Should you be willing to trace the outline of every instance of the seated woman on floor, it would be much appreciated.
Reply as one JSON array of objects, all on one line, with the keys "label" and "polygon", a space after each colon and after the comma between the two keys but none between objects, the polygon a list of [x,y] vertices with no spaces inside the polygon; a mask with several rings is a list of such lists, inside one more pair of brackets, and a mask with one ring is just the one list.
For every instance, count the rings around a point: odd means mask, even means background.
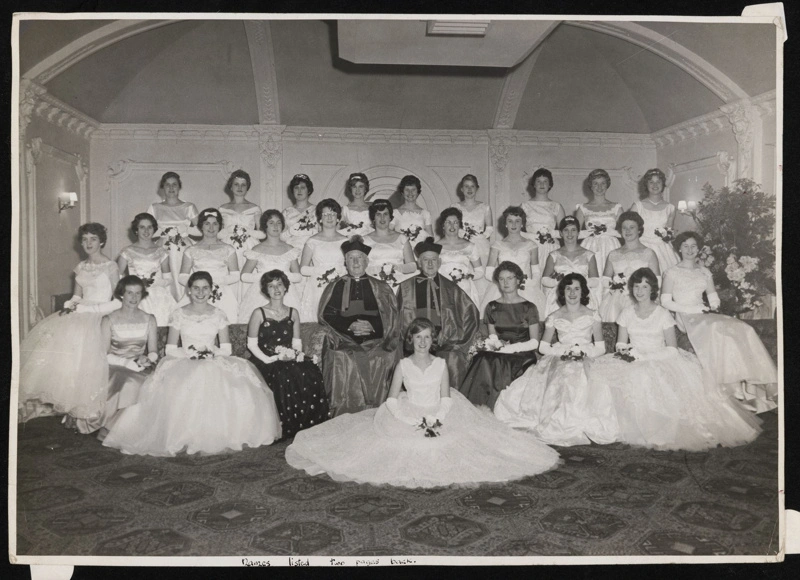
[{"label": "seated woman on floor", "polygon": [[[529,366],[536,363],[535,349],[539,346],[538,339],[540,334],[538,310],[534,304],[524,299],[519,293],[519,287],[524,279],[524,274],[518,265],[509,261],[504,261],[498,265],[492,277],[502,293],[499,299],[491,301],[486,307],[484,318],[488,325],[490,336],[484,343],[485,347],[476,352],[459,390],[475,405],[486,405],[492,409],[500,392],[523,373]],[[495,350],[498,340],[504,343],[500,348]]]},{"label": "seated woman on floor", "polygon": [[640,268],[631,273],[628,280],[628,291],[636,303],[625,308],[618,318],[619,329],[615,354],[606,355],[594,361],[589,372],[590,383],[597,388],[609,388],[613,398],[619,431],[618,440],[633,445],[666,450],[702,451],[720,445],[731,447],[747,443],[758,437],[760,422],[731,397],[723,393],[711,376],[703,370],[696,356],[677,347],[674,320],[667,310],[658,304],[658,281],[655,273],[650,268]]},{"label": "seated woman on floor", "polygon": [[[189,277],[186,291],[192,303],[172,311],[165,357],[141,388],[138,403],[123,410],[112,424],[103,445],[116,448],[127,454],[173,456],[181,452],[211,454],[241,450],[244,446],[255,447],[269,444],[281,436],[280,422],[272,393],[252,364],[244,359],[232,356],[227,319],[223,311],[208,304],[214,281],[208,272],[198,270]],[[220,345],[215,346],[218,337]]]},{"label": "seated woman on floor", "polygon": [[[560,308],[546,319],[544,333],[539,345],[539,352],[546,355],[501,393],[494,408],[494,415],[511,426],[528,429],[541,440],[549,444],[565,446],[588,444],[592,442],[602,444],[615,442],[616,433],[616,419],[608,386],[590,384],[586,373],[587,360],[605,354],[605,348],[601,322],[596,312],[587,308],[590,295],[586,280],[581,274],[570,273],[559,282],[557,289]],[[551,344],[557,330],[558,342]]]},{"label": "seated woman on floor", "polygon": [[544,472],[558,466],[558,454],[529,435],[512,430],[495,419],[488,410],[475,407],[460,393],[450,389],[446,361],[431,354],[434,326],[428,319],[418,318],[410,323],[404,345],[414,353],[400,361],[396,367],[388,399],[378,408],[339,416],[318,426],[299,432],[285,453],[288,464],[312,475],[326,473],[335,480],[406,487],[431,487],[509,481]]}]

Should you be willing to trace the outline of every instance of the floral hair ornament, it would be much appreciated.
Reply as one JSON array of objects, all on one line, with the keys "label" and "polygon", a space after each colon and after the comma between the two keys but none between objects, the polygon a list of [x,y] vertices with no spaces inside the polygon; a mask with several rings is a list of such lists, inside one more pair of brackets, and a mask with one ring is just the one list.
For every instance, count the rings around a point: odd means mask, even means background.
[{"label": "floral hair ornament", "polygon": [[310,178],[305,174],[297,174],[293,176],[296,179],[309,180]]}]

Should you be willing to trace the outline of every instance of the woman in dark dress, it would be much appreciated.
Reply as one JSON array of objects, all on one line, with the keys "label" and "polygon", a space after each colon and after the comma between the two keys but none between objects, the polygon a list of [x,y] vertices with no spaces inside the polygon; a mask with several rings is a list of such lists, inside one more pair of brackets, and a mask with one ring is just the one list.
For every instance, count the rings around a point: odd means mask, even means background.
[{"label": "woman in dark dress", "polygon": [[271,270],[262,275],[260,282],[262,293],[269,298],[269,305],[254,309],[249,322],[247,346],[254,357],[253,361],[274,394],[282,427],[283,438],[293,437],[298,431],[321,423],[328,419],[329,408],[324,387],[322,374],[318,366],[302,354],[302,342],[300,338],[300,320],[298,310],[282,304],[290,283],[285,273],[280,270]]},{"label": "woman in dark dress", "polygon": [[[528,367],[536,362],[535,352],[540,334],[538,310],[535,305],[520,296],[519,287],[524,279],[524,274],[518,265],[509,261],[504,261],[498,265],[494,272],[493,277],[501,292],[501,296],[487,305],[484,316],[489,328],[490,337],[484,341],[484,349],[477,352],[473,358],[460,390],[473,404],[493,407],[501,391],[522,374]],[[494,351],[500,340],[505,344]]]}]

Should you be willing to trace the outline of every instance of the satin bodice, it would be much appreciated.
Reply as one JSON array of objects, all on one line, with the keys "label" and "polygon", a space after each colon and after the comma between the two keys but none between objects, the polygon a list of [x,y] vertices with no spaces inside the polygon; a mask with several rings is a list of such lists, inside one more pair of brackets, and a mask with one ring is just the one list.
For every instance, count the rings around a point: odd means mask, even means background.
[{"label": "satin bodice", "polygon": [[423,370],[418,367],[408,358],[404,358],[399,362],[402,372],[404,385],[410,401],[415,405],[425,407],[435,406],[439,404],[442,375],[446,366],[445,359],[435,357],[430,366]]},{"label": "satin bodice", "polygon": [[595,311],[590,314],[585,314],[572,321],[562,317],[557,317],[557,312],[548,317],[545,323],[546,327],[554,327],[558,332],[558,340],[560,344],[568,346],[588,344],[592,342],[593,326],[595,322],[600,322],[600,318]]},{"label": "satin bodice", "polygon": [[139,323],[111,323],[111,344],[110,353],[127,359],[134,359],[144,354],[147,345],[148,332],[150,321]]},{"label": "satin bodice", "polygon": [[116,283],[112,281],[112,277],[119,278],[119,270],[117,264],[112,261],[105,262],[98,264],[92,264],[87,260],[79,263],[74,270],[76,283],[82,288],[82,304],[98,304],[107,302],[111,300],[113,291]]},{"label": "satin bodice", "polygon": [[350,236],[358,234],[363,236],[374,230],[369,219],[369,209],[361,210],[353,210],[347,205],[342,208],[342,222],[349,224],[339,230],[343,235]]},{"label": "satin bodice", "polygon": [[289,315],[281,320],[270,319],[265,317],[259,327],[258,334],[258,345],[261,351],[270,356],[274,356],[276,347],[280,346],[291,347],[292,343],[294,323],[294,310],[291,310]]},{"label": "satin bodice", "polygon": [[602,235],[608,235],[620,238],[620,234],[616,230],[617,220],[622,211],[622,207],[618,202],[610,208],[606,210],[600,211],[593,210],[589,208],[584,204],[578,204],[577,208],[581,210],[583,214],[585,222],[585,230],[589,230],[590,224],[599,225],[601,224],[606,226],[606,231]]},{"label": "satin bodice", "polygon": [[306,243],[307,247],[311,248],[312,256],[312,265],[317,268],[337,268],[342,274],[344,271],[344,258],[341,248],[341,244],[346,241],[345,239],[325,240],[314,238],[310,238]]},{"label": "satin bodice", "polygon": [[530,233],[535,233],[537,229],[543,226],[553,230],[557,228],[557,218],[559,210],[563,210],[562,206],[558,202],[552,201],[539,201],[529,200],[522,203],[521,207],[526,215],[526,231]]},{"label": "satin bodice", "polygon": [[392,226],[395,231],[403,233],[403,231],[413,226],[417,226],[422,229],[412,237],[409,235],[405,234],[412,247],[418,242],[423,240],[429,235],[424,229],[425,226],[431,226],[431,214],[427,210],[423,209],[419,211],[405,211],[395,210]]},{"label": "satin bodice", "polygon": [[160,273],[162,263],[169,258],[169,253],[163,246],[156,246],[154,250],[150,252],[146,252],[141,249],[134,246],[129,246],[120,251],[120,256],[127,261],[129,274],[137,276],[143,279],[150,278]]},{"label": "satin bodice", "polygon": [[223,311],[216,308],[209,314],[191,314],[186,312],[184,308],[178,308],[170,314],[169,326],[179,330],[183,349],[187,349],[190,345],[199,350],[215,346],[215,340],[220,330],[228,326],[228,320]]},{"label": "satin bodice", "polygon": [[593,252],[588,251],[584,252],[572,259],[564,255],[560,251],[555,251],[550,254],[554,264],[554,270],[560,274],[578,273],[584,276],[588,281],[589,275],[589,262],[593,256]]},{"label": "satin bodice", "polygon": [[158,222],[160,231],[169,226],[187,226],[200,214],[194,204],[189,202],[185,202],[175,206],[170,206],[163,203],[159,203],[151,204],[147,212],[154,216]]},{"label": "satin bodice", "polygon": [[676,303],[684,305],[699,305],[703,304],[702,295],[708,286],[708,280],[712,279],[712,274],[706,267],[699,267],[691,269],[675,266],[668,270],[673,281],[673,299]]},{"label": "satin bodice", "polygon": [[608,261],[612,264],[615,274],[623,273],[627,278],[636,270],[640,268],[645,268],[649,267],[649,257],[652,251],[646,248],[636,251],[631,251],[623,253],[619,250],[615,250],[609,253],[608,257]]},{"label": "satin bodice", "polygon": [[305,209],[301,211],[292,206],[284,209],[283,213],[286,227],[283,233],[289,236],[303,238],[307,238],[319,232],[319,228],[316,216],[316,205],[312,204]]},{"label": "satin bodice", "polygon": [[453,206],[462,212],[462,221],[465,227],[469,226],[481,234],[485,229],[485,221],[486,203],[480,202],[471,210],[467,210],[462,203],[457,203]]},{"label": "satin bodice", "polygon": [[207,271],[212,277],[225,275],[229,272],[227,264],[228,258],[236,253],[235,249],[227,243],[211,249],[195,245],[186,249],[185,254],[192,259],[192,272]]},{"label": "satin bodice", "polygon": [[494,243],[492,248],[498,250],[498,264],[504,261],[510,261],[518,265],[526,276],[531,277],[531,256],[534,251],[538,254],[538,250],[535,243],[526,239],[524,243],[514,248],[507,242],[503,240]]},{"label": "satin bodice", "polygon": [[632,209],[638,213],[644,221],[644,231],[642,238],[661,240],[655,234],[655,228],[665,228],[670,218],[675,213],[675,206],[669,203],[661,209],[647,209],[643,203],[637,200]]},{"label": "satin bodice", "polygon": [[364,243],[372,248],[369,257],[369,264],[367,268],[367,273],[374,276],[381,268],[385,264],[403,265],[404,261],[403,249],[407,239],[402,235],[398,235],[394,242],[382,242],[376,241],[370,236],[364,236]]},{"label": "satin bodice", "polygon": [[224,231],[233,231],[233,228],[238,225],[250,231],[258,229],[258,224],[256,220],[262,212],[258,206],[254,206],[246,209],[242,213],[229,208],[218,208],[223,217]]},{"label": "satin bodice", "polygon": [[539,322],[538,310],[531,302],[526,301],[514,304],[506,304],[496,301],[491,301],[487,306],[485,314],[486,322],[494,326],[496,334],[500,339],[514,343],[528,341],[530,337],[530,326]]},{"label": "satin bodice", "polygon": [[664,307],[658,306],[651,312],[649,316],[643,319],[637,315],[633,306],[628,306],[622,312],[617,321],[620,326],[626,328],[632,345],[643,352],[649,352],[661,349],[666,346],[664,335],[664,330],[675,325],[675,321]]},{"label": "satin bodice", "polygon": [[245,250],[244,255],[245,259],[252,260],[257,262],[256,270],[261,273],[276,269],[280,270],[286,273],[290,272],[290,267],[293,261],[298,260],[301,254],[300,249],[293,247],[283,254],[275,255],[267,254],[251,250]]},{"label": "satin bodice", "polygon": [[440,273],[448,275],[454,268],[458,268],[462,269],[464,273],[474,273],[474,269],[471,262],[479,260],[479,256],[477,248],[475,244],[469,242],[464,247],[455,250],[443,249],[440,254],[441,265],[439,269]]}]

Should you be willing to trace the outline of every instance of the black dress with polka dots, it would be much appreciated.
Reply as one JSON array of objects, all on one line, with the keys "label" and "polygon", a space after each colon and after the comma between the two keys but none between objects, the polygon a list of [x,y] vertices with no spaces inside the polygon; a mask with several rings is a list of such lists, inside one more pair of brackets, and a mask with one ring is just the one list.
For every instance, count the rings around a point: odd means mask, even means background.
[{"label": "black dress with polka dots", "polygon": [[[290,361],[276,361],[267,365],[256,358],[250,359],[258,368],[273,393],[282,425],[282,434],[284,438],[293,437],[298,431],[321,423],[328,419],[329,408],[324,386],[322,374],[318,366],[308,359],[302,362]],[[258,346],[267,357],[275,355],[275,349],[279,346],[291,347],[294,323],[293,317],[298,316],[297,311],[292,308],[288,316],[280,321],[268,318],[262,307],[263,320],[258,331]]]}]

